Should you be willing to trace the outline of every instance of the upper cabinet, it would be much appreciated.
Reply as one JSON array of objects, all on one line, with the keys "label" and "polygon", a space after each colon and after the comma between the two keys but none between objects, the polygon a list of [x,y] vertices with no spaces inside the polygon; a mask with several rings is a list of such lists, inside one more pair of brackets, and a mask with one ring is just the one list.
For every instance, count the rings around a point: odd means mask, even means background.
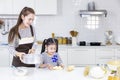
[{"label": "upper cabinet", "polygon": [[12,0],[0,0],[0,14],[12,14]]},{"label": "upper cabinet", "polygon": [[57,13],[57,0],[35,0],[35,10],[38,16],[39,15],[56,15]]},{"label": "upper cabinet", "polygon": [[35,11],[36,15],[56,15],[57,13],[57,0],[0,0],[0,14],[6,14],[10,15],[8,14],[12,15],[10,14],[15,15],[19,15],[20,12],[25,6],[33,8]]},{"label": "upper cabinet", "polygon": [[19,14],[20,12],[25,6],[30,7],[34,9],[34,6],[35,2],[34,1],[36,0],[13,0],[13,14]]}]

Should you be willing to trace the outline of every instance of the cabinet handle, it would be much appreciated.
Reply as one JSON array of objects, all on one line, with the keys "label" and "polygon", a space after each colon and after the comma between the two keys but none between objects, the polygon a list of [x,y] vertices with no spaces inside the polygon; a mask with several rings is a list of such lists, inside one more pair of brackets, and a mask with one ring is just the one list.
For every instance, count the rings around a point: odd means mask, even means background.
[{"label": "cabinet handle", "polygon": [[72,50],[75,51],[89,51],[87,50],[79,50],[75,49],[77,50]]},{"label": "cabinet handle", "polygon": [[120,51],[120,49],[115,49],[118,51]]},{"label": "cabinet handle", "polygon": [[106,49],[102,49],[100,50],[96,50],[99,51],[110,51],[108,52],[113,51],[115,50],[110,49],[104,50]]},{"label": "cabinet handle", "polygon": [[117,59],[120,59],[120,57],[117,57]]},{"label": "cabinet handle", "polygon": [[101,57],[98,59],[113,59],[113,57]]}]

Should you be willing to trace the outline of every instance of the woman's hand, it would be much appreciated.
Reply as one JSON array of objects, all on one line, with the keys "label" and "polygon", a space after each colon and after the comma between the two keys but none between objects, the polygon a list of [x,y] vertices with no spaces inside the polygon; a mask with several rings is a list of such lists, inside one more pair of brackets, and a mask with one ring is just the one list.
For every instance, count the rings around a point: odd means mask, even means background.
[{"label": "woman's hand", "polygon": [[29,49],[28,53],[31,53],[29,54],[34,53],[35,53],[35,49]]},{"label": "woman's hand", "polygon": [[23,57],[23,55],[26,53],[22,52],[17,52],[16,54],[17,58],[18,56],[21,61],[22,61]]}]

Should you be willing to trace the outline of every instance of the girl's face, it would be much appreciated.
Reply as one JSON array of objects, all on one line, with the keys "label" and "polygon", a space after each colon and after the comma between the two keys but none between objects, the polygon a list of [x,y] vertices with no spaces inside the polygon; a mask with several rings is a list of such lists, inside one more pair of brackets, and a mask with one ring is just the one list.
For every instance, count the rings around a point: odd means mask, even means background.
[{"label": "girl's face", "polygon": [[48,45],[47,48],[46,46],[48,54],[51,55],[55,53],[56,51],[56,45],[54,44],[50,44],[52,45]]},{"label": "girl's face", "polygon": [[23,25],[24,23],[25,27],[29,27],[33,22],[35,15],[31,13],[31,14],[26,15],[28,16],[23,16],[22,14]]}]

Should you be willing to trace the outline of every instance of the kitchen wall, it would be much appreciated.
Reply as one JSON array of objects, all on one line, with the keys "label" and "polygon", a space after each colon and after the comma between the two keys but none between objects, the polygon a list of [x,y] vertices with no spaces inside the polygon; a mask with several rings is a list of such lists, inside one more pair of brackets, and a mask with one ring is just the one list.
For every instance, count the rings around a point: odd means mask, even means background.
[{"label": "kitchen wall", "polygon": [[[83,40],[90,42],[88,41],[100,41],[104,42],[105,41],[104,32],[107,30],[112,30],[114,34],[115,38],[117,36],[119,36],[120,32],[120,14],[119,16],[120,8],[120,0],[58,0],[58,11],[57,15],[53,16],[37,16],[35,22],[34,27],[35,25],[37,38],[39,40],[43,40],[45,38],[51,37],[51,33],[55,32],[55,36],[59,36],[68,37],[70,36],[69,31],[75,29],[73,30],[77,30],[79,33],[78,38],[77,36],[78,41]],[[102,17],[101,22],[101,24],[99,28],[95,30],[90,30],[84,27],[83,23],[84,21],[84,19],[79,16],[79,10],[87,9],[87,5],[89,1],[94,1],[96,6],[96,9],[106,9],[108,12],[108,14],[106,18],[104,17]]]},{"label": "kitchen wall", "polygon": [[[52,32],[54,32],[56,36],[70,36],[69,31],[73,29],[77,30],[79,33],[78,37],[78,41],[82,40],[89,41],[100,41],[104,42],[105,40],[104,34],[106,30],[112,30],[113,32],[114,37],[115,37],[119,36],[120,32],[120,14],[119,16],[120,8],[120,0],[58,0],[58,14],[54,16],[39,16],[36,21],[37,27],[36,25],[37,31],[38,39],[42,40],[44,38],[50,37]],[[87,9],[87,5],[89,1],[94,1],[96,6],[96,9],[106,9],[108,13],[107,17],[102,17],[101,22],[101,24],[99,28],[95,30],[89,30],[83,25],[84,19],[79,16],[79,10],[83,9]]]}]

